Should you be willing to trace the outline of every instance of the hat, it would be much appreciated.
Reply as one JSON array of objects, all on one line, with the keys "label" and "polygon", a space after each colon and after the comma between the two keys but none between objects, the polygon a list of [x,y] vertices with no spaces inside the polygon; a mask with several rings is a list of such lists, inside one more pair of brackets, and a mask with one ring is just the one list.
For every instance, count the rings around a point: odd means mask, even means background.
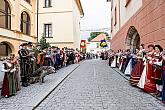
[{"label": "hat", "polygon": [[22,46],[27,46],[28,44],[27,43],[23,43]]},{"label": "hat", "polygon": [[149,47],[147,48],[153,47],[154,48],[156,47],[152,44],[151,44],[147,46]]},{"label": "hat", "polygon": [[32,46],[32,42],[28,42],[27,44],[31,46]]},{"label": "hat", "polygon": [[163,50],[163,48],[159,45],[155,45],[155,47],[157,47],[160,51],[161,53]]}]

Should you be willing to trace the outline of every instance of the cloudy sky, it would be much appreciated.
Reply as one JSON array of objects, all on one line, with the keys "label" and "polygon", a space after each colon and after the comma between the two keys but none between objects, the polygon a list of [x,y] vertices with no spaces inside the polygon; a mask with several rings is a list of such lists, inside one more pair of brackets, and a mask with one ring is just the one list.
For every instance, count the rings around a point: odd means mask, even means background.
[{"label": "cloudy sky", "polygon": [[85,39],[89,37],[89,33],[91,32],[88,31],[84,31],[87,30],[95,30],[103,28],[109,28],[110,26],[110,3],[105,1],[108,1],[106,0],[81,0],[83,9],[84,10],[84,14],[85,14],[83,18],[81,18],[81,35],[82,39]]}]

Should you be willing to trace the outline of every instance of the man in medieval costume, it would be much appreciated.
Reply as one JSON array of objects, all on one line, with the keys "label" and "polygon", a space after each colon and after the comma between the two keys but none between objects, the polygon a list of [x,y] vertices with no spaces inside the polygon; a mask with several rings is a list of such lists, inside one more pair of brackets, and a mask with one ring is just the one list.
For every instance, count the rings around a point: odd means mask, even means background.
[{"label": "man in medieval costume", "polygon": [[20,59],[20,70],[21,74],[20,72],[22,84],[23,87],[27,87],[29,85],[28,82],[28,76],[29,72],[28,74],[29,67],[29,63],[28,65],[29,61],[29,54],[27,50],[27,43],[23,43],[20,47],[21,47],[19,51],[18,52]]}]

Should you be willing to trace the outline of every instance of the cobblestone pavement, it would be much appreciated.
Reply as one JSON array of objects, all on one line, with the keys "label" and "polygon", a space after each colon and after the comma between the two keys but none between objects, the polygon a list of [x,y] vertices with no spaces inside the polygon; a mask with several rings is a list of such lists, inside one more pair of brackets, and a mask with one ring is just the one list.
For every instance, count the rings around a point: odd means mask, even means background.
[{"label": "cobblestone pavement", "polygon": [[60,69],[57,73],[51,74],[45,77],[45,83],[44,83],[41,85],[38,83],[30,85],[29,87],[23,88],[16,94],[18,95],[8,98],[2,98],[1,96],[0,103],[0,110],[30,110],[40,102],[44,97],[60,83],[66,76],[78,66],[76,63],[75,65],[71,65],[67,67]]},{"label": "cobblestone pavement", "polygon": [[147,94],[136,88],[129,85],[129,82],[112,69],[104,62],[106,61],[96,60],[87,60],[89,61],[82,62],[78,68],[71,74],[69,78],[62,83],[48,98],[36,109],[39,110],[165,110],[165,107],[157,100],[153,97],[148,94]]}]

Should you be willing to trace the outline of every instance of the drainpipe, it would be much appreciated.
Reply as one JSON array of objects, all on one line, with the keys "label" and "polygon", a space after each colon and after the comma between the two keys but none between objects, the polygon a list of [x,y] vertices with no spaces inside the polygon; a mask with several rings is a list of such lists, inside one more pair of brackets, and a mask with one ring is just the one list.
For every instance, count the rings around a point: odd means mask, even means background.
[{"label": "drainpipe", "polygon": [[118,4],[119,8],[119,30],[121,27],[121,22],[120,9],[120,0],[118,0],[119,6]]},{"label": "drainpipe", "polygon": [[39,11],[39,0],[37,0],[37,44],[39,41],[38,36],[39,38],[38,33],[38,27],[39,27],[38,23],[39,13],[38,15]]}]

